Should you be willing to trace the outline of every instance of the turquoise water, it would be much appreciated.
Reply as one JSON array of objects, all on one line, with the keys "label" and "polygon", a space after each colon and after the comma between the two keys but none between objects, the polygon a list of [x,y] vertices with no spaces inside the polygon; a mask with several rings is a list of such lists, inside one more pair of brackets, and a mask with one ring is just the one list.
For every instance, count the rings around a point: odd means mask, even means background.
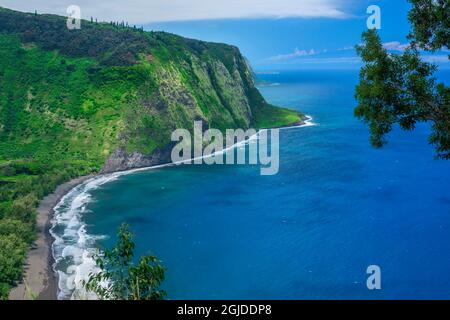
[{"label": "turquoise water", "polygon": [[[117,228],[124,221],[129,223],[136,236],[137,254],[153,253],[159,257],[167,268],[165,287],[170,299],[232,299],[377,298],[388,299],[411,298],[450,298],[450,162],[433,160],[433,148],[427,144],[428,127],[422,124],[413,132],[396,131],[389,136],[390,143],[380,151],[369,147],[367,128],[353,117],[354,102],[353,91],[358,78],[355,71],[299,71],[259,76],[263,79],[279,85],[261,88],[263,95],[273,104],[295,108],[312,116],[317,126],[280,131],[280,172],[274,176],[261,176],[257,166],[189,166],[160,169],[123,176],[90,192],[92,199],[83,215],[88,234],[109,235],[99,243],[107,247],[114,242]],[[371,291],[366,288],[366,268],[373,264],[381,266],[382,290]],[[450,79],[448,74],[441,74],[446,80]]]}]

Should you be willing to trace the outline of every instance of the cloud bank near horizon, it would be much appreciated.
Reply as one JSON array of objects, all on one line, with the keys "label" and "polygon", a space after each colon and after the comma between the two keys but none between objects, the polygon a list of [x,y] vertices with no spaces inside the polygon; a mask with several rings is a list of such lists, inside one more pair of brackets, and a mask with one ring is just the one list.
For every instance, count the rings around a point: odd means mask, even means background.
[{"label": "cloud bank near horizon", "polygon": [[66,15],[66,8],[71,5],[78,5],[81,9],[83,19],[89,19],[91,16],[103,21],[120,21],[125,20],[131,23],[138,23],[142,24],[160,22],[229,19],[262,18],[330,18],[341,19],[349,16],[342,10],[344,0],[284,0],[280,1],[268,0],[169,0],[130,0],[126,1],[120,0],[29,0],[25,1],[9,0],[0,0],[0,6],[20,11],[46,13]]},{"label": "cloud bank near horizon", "polygon": [[[361,59],[356,54],[355,48],[351,46],[335,49],[325,49],[321,50],[309,49],[310,50],[295,48],[292,53],[284,54],[279,54],[259,61],[256,63],[268,63],[274,65],[278,65],[309,64],[313,63],[317,64],[340,63],[362,63]],[[449,67],[450,63],[448,54],[450,50],[442,49],[444,50],[439,50],[434,53],[419,50],[421,54],[423,61],[442,65]],[[398,41],[384,42],[382,47],[391,52],[395,52],[400,53],[405,51],[409,47],[409,43],[402,43]]]}]

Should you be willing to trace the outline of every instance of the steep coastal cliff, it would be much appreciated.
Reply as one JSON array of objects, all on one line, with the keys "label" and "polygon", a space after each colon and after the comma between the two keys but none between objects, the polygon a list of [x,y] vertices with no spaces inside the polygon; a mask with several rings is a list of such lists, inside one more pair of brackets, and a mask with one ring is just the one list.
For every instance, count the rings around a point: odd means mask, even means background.
[{"label": "steep coastal cliff", "polygon": [[153,165],[170,161],[170,133],[177,128],[192,129],[194,121],[203,120],[204,126],[224,130],[228,128],[258,128],[291,125],[302,121],[303,116],[297,112],[272,106],[266,102],[255,87],[251,68],[237,48],[229,45],[193,40],[162,32],[145,32],[141,29],[122,23],[108,22],[102,23],[82,21],[80,30],[68,30],[65,17],[18,12],[0,8],[0,257],[8,254],[8,259],[0,259],[0,297],[4,296],[20,277],[27,250],[34,237],[36,207],[40,199],[54,190],[56,186],[74,177],[99,172],[109,172]]}]

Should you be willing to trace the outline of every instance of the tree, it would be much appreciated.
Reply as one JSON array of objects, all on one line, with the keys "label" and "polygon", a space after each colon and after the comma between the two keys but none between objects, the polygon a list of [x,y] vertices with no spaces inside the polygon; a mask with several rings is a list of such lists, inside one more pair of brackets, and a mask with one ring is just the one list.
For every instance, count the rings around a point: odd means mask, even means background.
[{"label": "tree", "polygon": [[27,243],[31,243],[35,238],[34,228],[34,224],[30,223],[24,223],[23,221],[10,219],[0,219],[0,237],[6,237],[9,235],[16,235],[20,239]]},{"label": "tree", "polygon": [[411,0],[413,7],[409,14],[409,19],[412,25],[412,30],[409,36],[411,43],[402,55],[390,54],[384,49],[380,38],[374,29],[363,33],[363,45],[357,46],[357,52],[361,57],[364,64],[360,72],[360,81],[356,88],[355,96],[358,102],[354,115],[369,125],[372,146],[381,147],[387,142],[385,137],[396,123],[404,130],[413,130],[418,122],[430,122],[432,126],[432,132],[429,140],[431,144],[435,145],[436,157],[444,159],[450,159],[450,88],[442,84],[437,84],[433,76],[437,66],[421,61],[419,49],[433,51],[441,48],[448,47],[450,33],[449,0]]},{"label": "tree", "polygon": [[88,281],[84,283],[86,290],[95,293],[100,299],[117,300],[162,300],[167,294],[159,288],[164,279],[165,270],[158,259],[154,256],[145,256],[141,257],[136,265],[133,262],[135,244],[132,240],[132,235],[127,224],[122,224],[118,232],[118,240],[114,247],[110,250],[105,250],[103,254],[98,254],[95,256],[96,262],[99,272],[91,273]]},{"label": "tree", "polygon": [[28,244],[26,243],[15,234],[10,234],[8,235],[0,235],[0,300],[7,299],[8,295],[9,289],[21,276],[22,272],[22,267],[26,257],[26,253],[28,249]]},{"label": "tree", "polygon": [[34,223],[36,216],[36,210],[35,210],[38,200],[35,195],[30,193],[21,197],[19,197],[13,201],[10,212],[8,212],[7,216],[12,219],[18,219],[23,222],[30,223]]},{"label": "tree", "polygon": [[408,0],[413,4],[413,8],[409,11],[409,20],[412,26],[412,31],[409,36],[410,39],[421,48],[427,50],[437,50],[443,47],[450,48],[450,0]]}]

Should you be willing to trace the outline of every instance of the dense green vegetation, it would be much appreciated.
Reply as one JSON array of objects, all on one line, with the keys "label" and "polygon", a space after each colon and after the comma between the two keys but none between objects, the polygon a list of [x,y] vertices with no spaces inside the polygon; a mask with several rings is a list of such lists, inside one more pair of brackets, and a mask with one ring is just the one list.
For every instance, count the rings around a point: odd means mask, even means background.
[{"label": "dense green vegetation", "polygon": [[372,144],[376,147],[382,147],[386,142],[386,135],[391,131],[393,126],[397,124],[404,130],[412,130],[418,122],[430,122],[432,126],[432,132],[429,139],[430,143],[435,146],[437,158],[450,159],[450,88],[441,83],[437,83],[434,77],[436,66],[422,61],[419,53],[419,49],[430,51],[450,48],[450,2],[446,0],[410,0],[413,6],[409,14],[409,19],[412,25],[412,31],[409,37],[411,41],[410,45],[403,54],[399,55],[390,54],[383,48],[381,40],[375,30],[369,30],[363,34],[364,45],[358,46],[357,50],[364,63],[360,73],[360,81],[356,89],[356,97],[359,103],[355,111],[355,115],[363,120],[369,125]]},{"label": "dense green vegetation", "polygon": [[169,144],[171,131],[177,128],[192,128],[194,120],[203,120],[208,126],[224,130],[228,128],[273,127],[297,123],[303,115],[287,109],[280,109],[267,104],[254,85],[252,71],[236,47],[188,39],[162,32],[149,32],[115,23],[99,23],[83,21],[81,30],[67,30],[64,17],[22,13],[0,8],[0,298],[6,298],[10,287],[20,279],[27,250],[33,240],[37,205],[40,199],[53,191],[58,184],[80,175],[99,172],[110,155],[117,149],[148,154]]},{"label": "dense green vegetation", "polygon": [[127,224],[123,224],[119,229],[117,243],[110,249],[104,250],[95,257],[99,272],[90,275],[89,280],[83,284],[87,291],[95,293],[101,300],[162,300],[167,294],[159,288],[164,280],[165,275],[165,270],[158,259],[154,256],[146,256],[140,257],[136,265],[133,263],[135,243],[132,240],[132,235]]}]

